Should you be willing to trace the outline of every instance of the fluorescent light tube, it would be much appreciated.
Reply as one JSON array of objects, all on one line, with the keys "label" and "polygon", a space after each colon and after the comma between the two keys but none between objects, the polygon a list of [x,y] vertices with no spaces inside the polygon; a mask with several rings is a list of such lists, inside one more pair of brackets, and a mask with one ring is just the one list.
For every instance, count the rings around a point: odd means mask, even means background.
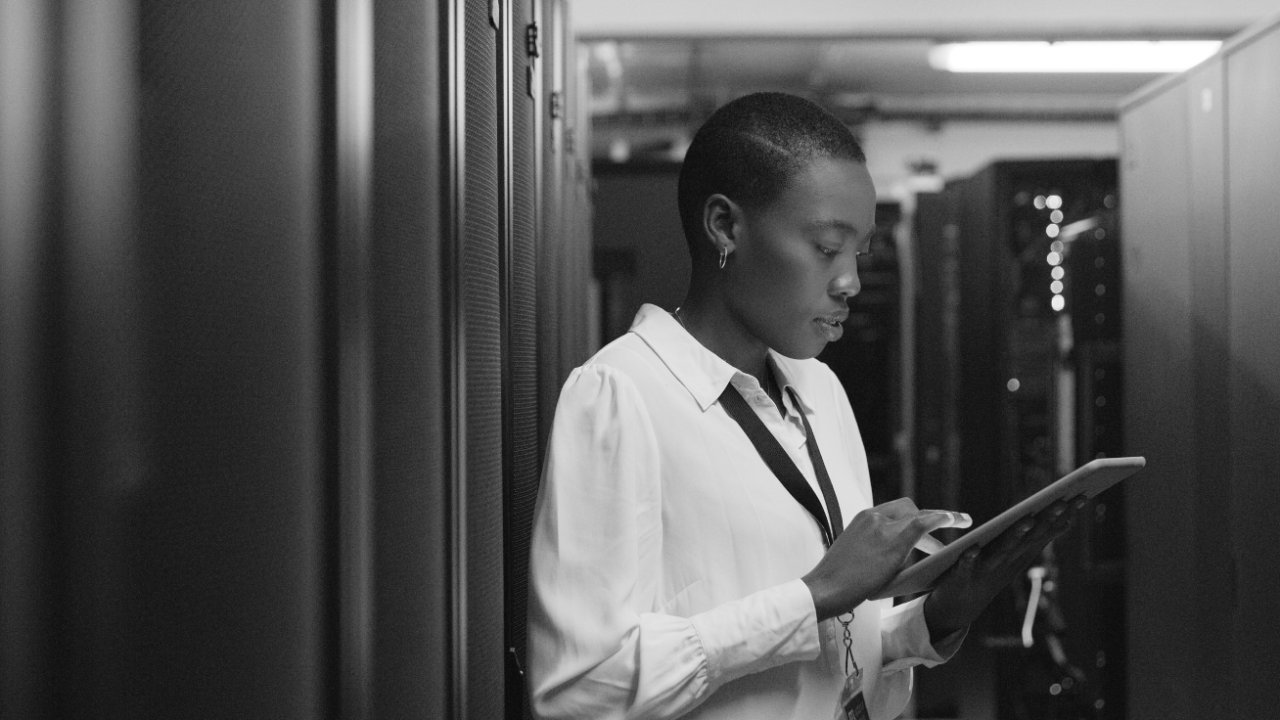
[{"label": "fluorescent light tube", "polygon": [[1038,41],[1013,41],[1009,42],[969,42],[938,45],[930,50],[929,61],[932,68],[954,72],[1019,73],[1158,73],[1181,72],[1212,56],[1221,46],[1221,41],[1067,41],[1054,43]]}]

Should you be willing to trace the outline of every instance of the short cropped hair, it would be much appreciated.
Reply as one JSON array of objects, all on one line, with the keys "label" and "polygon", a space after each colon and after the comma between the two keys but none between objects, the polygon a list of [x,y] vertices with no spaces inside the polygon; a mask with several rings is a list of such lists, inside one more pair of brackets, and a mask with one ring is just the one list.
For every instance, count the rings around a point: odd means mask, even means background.
[{"label": "short cropped hair", "polygon": [[697,132],[687,152],[679,174],[678,203],[683,228],[692,253],[696,254],[703,234],[703,210],[707,197],[718,192],[749,209],[765,209],[776,200],[791,180],[806,163],[816,158],[845,159],[865,163],[863,150],[846,125],[830,113],[811,101],[785,93],[768,92],[746,95],[719,108]]}]

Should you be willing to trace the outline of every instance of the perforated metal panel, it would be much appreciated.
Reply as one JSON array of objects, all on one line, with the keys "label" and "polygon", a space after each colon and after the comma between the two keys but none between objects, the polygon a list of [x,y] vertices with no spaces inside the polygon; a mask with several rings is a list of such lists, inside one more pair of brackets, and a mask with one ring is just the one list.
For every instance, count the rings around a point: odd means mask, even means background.
[{"label": "perforated metal panel", "polygon": [[[0,464],[20,476],[1,503],[0,717],[360,717],[369,667],[374,668],[373,716],[500,718],[503,708],[502,279],[500,275],[497,55],[488,2],[377,2],[372,227],[364,225],[365,145],[349,155],[351,83],[338,78],[368,43],[346,44],[356,28],[338,14],[369,3],[228,2],[198,5],[111,0],[91,3],[6,2],[0,10],[0,38],[19,62],[0,76],[2,211],[0,215],[0,386]],[[530,382],[531,207],[517,201],[509,265],[513,418],[531,415]],[[349,570],[366,556],[349,552],[346,467],[371,462],[376,493],[372,587]],[[366,348],[372,349],[372,446],[350,442],[339,416],[351,413],[345,370],[366,381]],[[441,121],[461,143],[460,183],[441,180]],[[441,92],[439,61],[465,60],[466,78]],[[536,451],[526,438],[508,442],[512,468],[526,468]],[[377,616],[371,664],[363,640],[342,632]],[[457,88],[467,124],[455,128],[453,106],[439,106]],[[369,315],[361,292],[367,262]],[[537,432],[521,421],[512,438]],[[465,196],[463,208],[436,201]]]},{"label": "perforated metal panel", "polygon": [[564,199],[563,167],[565,121],[563,103],[564,79],[564,5],[557,0],[546,0],[540,34],[543,46],[541,108],[543,154],[540,223],[542,234],[538,244],[537,273],[539,394],[541,429],[539,444],[544,448],[563,379],[560,345],[561,310],[560,289],[565,274],[564,265],[566,239],[562,222]]},{"label": "perforated metal panel", "polygon": [[320,41],[314,2],[180,4],[110,0],[90,3],[6,2],[0,12],[6,68],[1,74],[0,261],[0,384],[4,389],[0,436],[3,476],[0,622],[0,716],[8,718],[319,717],[328,663],[321,606],[325,593],[321,513],[325,494],[319,449],[323,411],[317,241]]},{"label": "perforated metal panel", "polygon": [[369,262],[374,362],[373,385],[374,570],[373,715],[377,718],[448,718],[448,669],[453,634],[449,611],[449,506],[445,438],[442,295],[441,239],[440,92],[438,2],[415,0],[381,0],[374,5],[374,139],[372,247]]},{"label": "perforated metal panel", "polygon": [[189,717],[245,716],[312,717],[326,680],[323,568],[321,500],[325,495],[320,448],[320,354],[317,219],[321,120],[315,93],[321,77],[318,11],[307,2],[176,5],[146,1],[139,6],[140,121],[140,240],[147,385],[137,390],[147,404],[149,481],[128,506],[129,596],[124,600],[135,625],[119,633],[130,640],[133,665],[126,697],[147,699],[126,714],[139,717],[185,714]]},{"label": "perforated metal panel", "polygon": [[465,518],[466,619],[467,715],[473,718],[497,718],[503,714],[504,695],[500,687],[504,667],[503,588],[502,348],[499,213],[499,182],[497,47],[488,2],[472,0],[465,3],[465,161],[461,299],[465,342],[466,461]]},{"label": "perforated metal panel", "polygon": [[[523,667],[525,651],[529,547],[533,512],[540,474],[538,386],[538,321],[536,285],[537,221],[537,188],[535,165],[534,99],[530,94],[530,62],[526,40],[532,12],[530,0],[514,0],[511,10],[511,134],[511,199],[508,315],[509,429],[509,464],[506,491],[506,537],[507,642]],[[522,717],[525,694],[520,687],[509,696],[508,713]]]}]

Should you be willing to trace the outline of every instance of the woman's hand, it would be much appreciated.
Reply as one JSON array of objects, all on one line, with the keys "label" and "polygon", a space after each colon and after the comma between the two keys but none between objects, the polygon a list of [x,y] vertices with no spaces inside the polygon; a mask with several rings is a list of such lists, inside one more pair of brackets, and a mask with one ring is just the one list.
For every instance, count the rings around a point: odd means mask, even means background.
[{"label": "woman's hand", "polygon": [[1088,502],[1084,497],[1071,501],[1059,501],[1009,528],[986,546],[969,550],[942,577],[938,585],[924,602],[924,614],[932,641],[937,642],[956,631],[971,625],[996,595],[1012,581],[1022,576],[1048,543],[1065,533],[1071,526],[1077,512]]},{"label": "woman's hand", "polygon": [[911,550],[927,532],[944,527],[967,527],[971,521],[964,514],[934,510],[919,510],[910,498],[902,498],[861,511],[851,521],[815,568],[803,578],[812,593],[818,620],[823,620],[851,610],[889,582],[902,567]]}]

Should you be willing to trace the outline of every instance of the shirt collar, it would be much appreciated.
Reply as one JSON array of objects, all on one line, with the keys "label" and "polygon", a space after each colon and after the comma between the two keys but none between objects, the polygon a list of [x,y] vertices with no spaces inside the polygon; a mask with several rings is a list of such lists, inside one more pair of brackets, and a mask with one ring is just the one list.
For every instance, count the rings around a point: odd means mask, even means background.
[{"label": "shirt collar", "polygon": [[797,370],[794,365],[796,361],[769,350],[769,358],[775,371],[775,376],[782,388],[784,396],[790,397],[789,389],[794,391],[794,397],[798,399],[803,413],[813,415],[813,408],[808,399],[809,393],[802,389]]},{"label": "shirt collar", "polygon": [[[646,343],[693,396],[703,411],[715,404],[727,385],[733,380],[737,386],[760,390],[759,382],[752,376],[740,371],[701,344],[669,313],[656,305],[644,304],[637,314],[630,329]],[[768,360],[785,395],[788,388],[793,388],[804,411],[810,415],[813,409],[806,399],[806,393],[798,382],[795,361],[784,357],[770,350]]]}]

